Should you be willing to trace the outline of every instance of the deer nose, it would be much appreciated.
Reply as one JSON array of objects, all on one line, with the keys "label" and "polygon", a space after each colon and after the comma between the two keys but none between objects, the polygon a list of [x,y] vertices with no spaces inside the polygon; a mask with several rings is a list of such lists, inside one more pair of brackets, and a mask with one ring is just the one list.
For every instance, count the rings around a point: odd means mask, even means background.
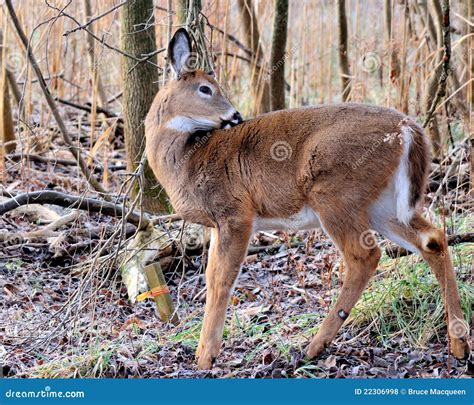
[{"label": "deer nose", "polygon": [[235,112],[232,117],[231,120],[232,124],[236,125],[239,124],[243,122],[243,119],[240,113],[239,112]]}]

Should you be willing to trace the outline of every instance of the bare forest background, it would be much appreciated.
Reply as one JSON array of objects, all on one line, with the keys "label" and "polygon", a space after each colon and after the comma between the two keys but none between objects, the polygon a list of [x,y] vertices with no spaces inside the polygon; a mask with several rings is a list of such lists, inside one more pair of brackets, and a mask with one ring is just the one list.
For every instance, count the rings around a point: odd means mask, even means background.
[{"label": "bare forest background", "polygon": [[[207,230],[181,222],[172,212],[166,197],[143,158],[144,138],[143,120],[158,89],[171,77],[165,49],[175,29],[187,26],[196,48],[196,65],[213,71],[226,94],[245,119],[278,109],[350,101],[389,106],[415,117],[425,128],[433,143],[433,158],[425,214],[449,232],[467,322],[472,322],[473,285],[472,248],[474,242],[471,187],[473,179],[474,31],[473,0],[98,0],[0,0],[0,289],[0,367],[5,376],[48,377],[119,377],[142,376],[187,377],[472,377],[473,363],[456,361],[450,354],[444,323],[444,310],[436,281],[419,259],[380,240],[385,251],[379,272],[335,344],[321,359],[306,363],[300,352],[336,297],[344,272],[342,261],[331,241],[318,232],[261,232],[254,238],[232,301],[231,314],[225,332],[230,347],[223,350],[219,367],[208,372],[197,371],[193,361],[203,310]],[[166,282],[170,291],[154,301],[134,302],[138,293]],[[376,158],[369,149],[363,159]]]}]

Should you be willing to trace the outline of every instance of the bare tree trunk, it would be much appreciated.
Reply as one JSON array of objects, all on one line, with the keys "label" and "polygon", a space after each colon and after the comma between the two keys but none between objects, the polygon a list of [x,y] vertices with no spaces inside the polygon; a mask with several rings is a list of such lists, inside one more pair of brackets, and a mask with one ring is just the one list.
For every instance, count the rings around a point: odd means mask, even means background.
[{"label": "bare tree trunk", "polygon": [[[86,37],[87,45],[88,56],[93,78],[93,82],[97,89],[101,106],[107,109],[108,103],[104,87],[99,73],[98,66],[94,49],[94,45],[95,41],[93,37],[87,33],[85,33]],[[92,9],[91,5],[90,0],[83,0],[84,7],[84,11],[86,22],[89,22],[92,16]]]},{"label": "bare tree trunk", "polygon": [[[463,48],[464,61],[466,69],[466,76],[464,81],[474,78],[474,62],[472,53],[474,49],[474,27],[466,22],[464,22],[464,29],[463,34],[466,36],[470,34],[471,36],[465,40],[465,44]],[[472,82],[467,86],[466,95],[466,103],[469,116],[467,123],[469,129],[472,135],[474,127],[473,115],[474,99],[474,82]],[[474,137],[471,136],[470,143],[470,187],[471,193],[474,188]],[[462,8],[463,14],[468,21],[472,21],[474,10],[474,0],[466,0]]]},{"label": "bare tree trunk", "polygon": [[264,61],[262,48],[260,44],[260,36],[254,8],[254,4],[252,0],[238,0],[238,5],[242,15],[244,32],[246,38],[247,46],[253,51],[252,66],[251,85],[255,101],[255,115],[270,111],[270,93],[268,82],[262,80],[263,75],[262,75],[258,66],[262,67]]},{"label": "bare tree trunk", "polygon": [[[428,113],[436,96],[439,80],[443,67],[441,63],[443,52],[442,53],[443,39],[443,24],[441,6],[438,0],[431,0],[432,8],[435,15],[436,26],[436,46],[439,50],[434,59],[434,65],[436,67],[429,78],[426,91],[424,105],[425,103],[425,112]],[[431,119],[427,127],[427,131],[432,143],[434,156],[439,156],[441,151],[442,139],[439,127],[437,116],[434,115]],[[429,13],[428,16],[430,18]]]},{"label": "bare tree trunk", "polygon": [[7,47],[4,42],[2,32],[0,32],[0,45],[3,45],[0,49],[0,150],[0,157],[1,159],[0,166],[3,165],[3,156],[15,150],[15,143],[16,139],[14,129],[11,109],[7,67],[3,62],[6,58]]},{"label": "bare tree trunk", "polygon": [[[173,33],[173,23],[172,0],[167,0],[168,25],[167,28],[167,36],[166,43],[168,44],[171,40]],[[163,69],[163,83],[167,82],[169,70],[168,70],[170,65],[170,61],[166,60],[165,65]]]},{"label": "bare tree trunk", "polygon": [[285,108],[285,80],[284,76],[285,68],[285,53],[287,38],[288,12],[288,0],[275,0],[275,7],[273,27],[273,33],[270,66],[270,86],[271,110],[273,111],[283,109]]},{"label": "bare tree trunk", "polygon": [[398,49],[394,45],[392,31],[392,0],[385,0],[384,4],[384,8],[386,33],[386,40],[389,51],[389,74],[390,82],[396,85],[399,79],[401,67],[400,66],[400,61],[398,55]]},{"label": "bare tree trunk", "polygon": [[188,6],[188,0],[177,0],[177,13],[178,23],[181,25],[186,25]]},{"label": "bare tree trunk", "polygon": [[[121,47],[123,51],[138,58],[148,57],[148,62],[138,62],[128,57],[122,57],[123,104],[124,131],[127,156],[127,169],[132,172],[136,169],[139,164],[145,148],[144,120],[158,89],[158,72],[156,55],[152,57],[148,56],[156,51],[156,43],[154,23],[154,9],[153,0],[134,0],[123,6],[121,10],[121,22],[120,31]],[[135,193],[142,192],[144,209],[154,212],[165,212],[169,210],[166,195],[155,178],[147,163],[142,178],[142,190],[136,189]]]},{"label": "bare tree trunk", "polygon": [[427,0],[422,0],[418,5],[415,1],[414,5],[419,13],[424,26],[427,28],[429,35],[429,40],[428,45],[431,50],[437,47],[437,33],[436,28],[430,13],[429,13],[427,4]]},{"label": "bare tree trunk", "polygon": [[[463,22],[464,26],[463,35],[466,36],[471,35],[466,39],[464,40],[463,51],[463,61],[465,65],[466,69],[467,75],[464,81],[474,78],[474,64],[473,60],[474,40],[474,27],[466,22]],[[474,0],[465,0],[465,2],[461,2],[462,14],[467,20],[472,22],[473,18],[474,8]],[[474,82],[471,82],[467,87],[466,95],[468,103],[471,103],[468,107],[470,113],[472,114],[472,108],[474,105]]]},{"label": "bare tree trunk", "polygon": [[348,51],[348,34],[346,12],[345,0],[337,0],[338,19],[339,41],[339,54],[340,70],[342,85],[342,99],[345,103],[348,99],[351,91],[350,70],[349,68]]}]

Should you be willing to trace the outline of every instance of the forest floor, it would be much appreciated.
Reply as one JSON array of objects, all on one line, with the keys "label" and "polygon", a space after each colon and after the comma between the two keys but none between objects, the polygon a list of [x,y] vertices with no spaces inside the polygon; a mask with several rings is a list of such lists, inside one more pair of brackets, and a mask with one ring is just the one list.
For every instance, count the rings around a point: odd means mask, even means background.
[{"label": "forest floor", "polygon": [[[59,235],[34,241],[11,238],[0,242],[0,357],[6,377],[262,377],[268,378],[299,377],[359,378],[364,377],[473,377],[474,370],[471,362],[457,360],[449,354],[443,306],[437,282],[423,261],[414,255],[392,259],[384,253],[376,275],[334,342],[319,358],[309,361],[303,358],[304,349],[337,296],[344,271],[341,258],[332,243],[320,232],[276,233],[258,234],[251,245],[261,252],[248,255],[233,295],[224,332],[223,348],[211,371],[197,371],[194,356],[202,320],[205,295],[203,256],[176,257],[166,276],[180,319],[178,327],[162,323],[157,316],[154,302],[150,300],[134,304],[130,302],[118,271],[112,274],[103,274],[91,284],[93,298],[82,305],[80,299],[91,291],[81,291],[88,273],[77,271],[79,265],[87,260],[117,225],[116,219],[83,212],[76,220],[60,229]],[[11,160],[7,165],[6,183],[12,192],[52,189],[77,195],[87,188],[74,167],[31,161],[26,165]],[[468,208],[466,186],[457,184],[445,197],[445,206],[450,207],[445,223],[449,234],[460,234],[471,231],[473,217]],[[471,318],[474,295],[472,267],[473,244],[460,244],[452,248],[466,319]],[[14,210],[0,217],[0,229],[12,234],[41,228],[44,224],[24,211]],[[111,154],[109,163],[119,167],[124,164],[122,151]],[[117,170],[111,177],[111,186],[119,188],[125,172]],[[70,211],[50,206],[61,215]],[[72,298],[79,299],[79,305],[71,307]]]}]

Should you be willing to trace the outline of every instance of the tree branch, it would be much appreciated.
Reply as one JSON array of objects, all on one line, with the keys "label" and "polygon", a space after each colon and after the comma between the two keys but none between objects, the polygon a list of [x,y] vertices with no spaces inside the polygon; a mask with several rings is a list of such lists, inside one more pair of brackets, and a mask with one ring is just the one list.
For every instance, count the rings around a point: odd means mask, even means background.
[{"label": "tree branch", "polygon": [[18,207],[30,204],[50,204],[60,206],[66,208],[72,208],[84,210],[118,218],[123,218],[128,222],[140,228],[150,223],[148,218],[135,211],[125,211],[124,206],[110,202],[89,198],[71,195],[54,191],[34,191],[36,192],[23,193],[19,194],[12,198],[0,204],[0,216]]}]

